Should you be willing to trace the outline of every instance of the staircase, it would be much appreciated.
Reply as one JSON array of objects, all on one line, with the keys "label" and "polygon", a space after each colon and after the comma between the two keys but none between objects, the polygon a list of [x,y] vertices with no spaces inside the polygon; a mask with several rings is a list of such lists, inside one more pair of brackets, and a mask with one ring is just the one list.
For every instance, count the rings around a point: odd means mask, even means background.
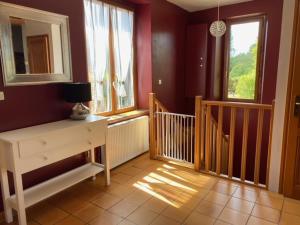
[{"label": "staircase", "polygon": [[[269,164],[274,104],[273,105],[231,102],[217,101],[204,101],[201,97],[197,96],[195,102],[195,115],[188,115],[172,113],[167,110],[154,94],[150,94],[149,98],[150,102],[150,155],[152,159],[165,160],[193,168],[197,171],[224,178],[260,187],[268,188]],[[242,119],[242,126],[239,130],[238,122]],[[265,145],[267,140],[267,151],[263,152]],[[253,136],[255,136],[255,141],[253,142]],[[261,172],[265,170],[265,174]]]}]

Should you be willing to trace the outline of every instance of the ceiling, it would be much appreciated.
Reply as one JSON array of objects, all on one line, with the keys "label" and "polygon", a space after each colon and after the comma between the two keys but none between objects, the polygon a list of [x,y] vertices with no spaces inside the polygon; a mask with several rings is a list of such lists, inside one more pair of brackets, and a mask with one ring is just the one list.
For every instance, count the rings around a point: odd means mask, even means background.
[{"label": "ceiling", "polygon": [[[166,0],[190,12],[198,11],[206,9],[213,8],[218,6],[218,0]],[[221,0],[220,3],[221,6],[234,4],[244,2],[251,1],[253,0]]]}]

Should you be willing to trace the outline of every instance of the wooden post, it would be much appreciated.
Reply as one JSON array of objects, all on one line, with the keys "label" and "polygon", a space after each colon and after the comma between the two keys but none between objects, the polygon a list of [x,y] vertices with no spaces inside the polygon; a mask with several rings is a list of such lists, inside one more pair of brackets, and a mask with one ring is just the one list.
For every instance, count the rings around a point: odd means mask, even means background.
[{"label": "wooden post", "polygon": [[249,115],[250,111],[249,108],[245,108],[244,111],[243,131],[242,151],[241,171],[241,179],[244,183],[246,176],[246,172],[247,154],[248,136],[249,129],[248,131],[249,125]]},{"label": "wooden post", "polygon": [[202,124],[201,116],[202,108],[201,110],[202,102],[202,97],[200,96],[196,96],[195,101],[195,142],[194,147],[195,145],[194,154],[194,166],[196,171],[200,171],[201,167],[200,147],[200,145],[203,140],[201,140],[201,133],[200,135]]},{"label": "wooden post", "polygon": [[260,172],[261,153],[261,149],[263,130],[264,112],[264,110],[262,107],[258,112],[258,120],[257,131],[256,146],[255,161],[254,178],[254,184],[257,185],[259,184]]},{"label": "wooden post", "polygon": [[273,129],[274,115],[275,103],[275,99],[274,101],[273,99],[271,112],[270,125],[269,137],[268,150],[267,166],[266,179],[266,187],[268,190],[269,186],[269,173],[270,167],[271,151],[272,139]]},{"label": "wooden post", "polygon": [[233,164],[234,152],[235,136],[236,118],[236,112],[237,112],[235,107],[232,107],[231,110],[230,128],[229,143],[229,155],[228,172],[228,177],[231,179],[233,175]]},{"label": "wooden post", "polygon": [[223,106],[219,106],[218,118],[217,131],[217,160],[216,171],[217,175],[220,175],[221,171],[221,166],[222,150],[222,146],[223,122]]},{"label": "wooden post", "polygon": [[150,157],[151,159],[155,159],[156,157],[156,132],[155,127],[156,129],[155,116],[155,102],[156,94],[152,93],[150,93],[149,96],[149,105],[150,123],[149,127],[150,129]]},{"label": "wooden post", "polygon": [[206,137],[205,146],[205,171],[208,173],[211,168],[211,106],[209,105],[207,105],[206,110],[206,126],[205,133],[206,131],[205,139]]}]

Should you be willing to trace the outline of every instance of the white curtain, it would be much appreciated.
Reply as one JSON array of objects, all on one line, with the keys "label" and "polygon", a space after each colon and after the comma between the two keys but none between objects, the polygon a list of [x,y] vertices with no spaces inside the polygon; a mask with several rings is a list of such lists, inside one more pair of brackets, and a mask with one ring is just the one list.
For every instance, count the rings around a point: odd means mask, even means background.
[{"label": "white curtain", "polygon": [[109,69],[110,71],[109,64],[110,66],[109,57],[109,7],[108,5],[96,0],[84,0],[85,19],[86,39],[86,43],[88,58],[88,66],[89,80],[92,85],[92,93],[93,99],[91,107],[93,112],[99,112],[108,111],[110,108],[110,100],[106,98],[108,98],[109,94],[109,90],[108,85],[104,85],[105,74],[110,74]]},{"label": "white curtain", "polygon": [[126,10],[118,8],[111,8],[112,19],[113,35],[115,66],[117,81],[113,82],[117,92],[118,97],[126,97],[127,95],[125,85],[126,79],[127,81],[128,76],[131,76],[132,68],[132,64],[131,66],[133,55],[133,12]]}]

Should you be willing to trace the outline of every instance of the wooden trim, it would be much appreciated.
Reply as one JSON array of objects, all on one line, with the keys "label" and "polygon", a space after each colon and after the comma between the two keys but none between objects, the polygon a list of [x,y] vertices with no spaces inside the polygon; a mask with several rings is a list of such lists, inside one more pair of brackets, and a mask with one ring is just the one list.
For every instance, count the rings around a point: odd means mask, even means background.
[{"label": "wooden trim", "polygon": [[213,106],[233,107],[240,108],[256,109],[260,109],[261,108],[266,110],[270,110],[272,109],[272,105],[265,104],[249,103],[237,102],[219,101],[203,101],[203,104]]},{"label": "wooden trim", "polygon": [[234,154],[235,136],[236,118],[236,108],[231,108],[231,112],[230,127],[229,144],[229,157],[228,170],[228,174],[229,178],[232,178],[233,176],[233,162]]},{"label": "wooden trim", "polygon": [[206,138],[205,145],[205,170],[208,171],[210,170],[211,166],[211,106],[209,105],[207,105],[206,110],[206,130],[205,134]]},{"label": "wooden trim", "polygon": [[222,105],[221,107],[220,105],[218,114],[217,131],[217,155],[216,160],[217,162],[216,167],[216,171],[217,175],[220,175],[221,169],[221,163],[222,151],[222,147],[223,129],[223,117],[224,111]]},{"label": "wooden trim", "polygon": [[267,190],[269,187],[269,182],[270,166],[270,162],[272,151],[271,152],[272,148],[272,139],[273,129],[274,117],[275,101],[276,100],[273,100],[272,105],[271,115],[270,122],[269,140],[268,147],[268,152],[267,163],[266,180],[266,184]]},{"label": "wooden trim", "polygon": [[250,111],[247,107],[245,110],[244,108],[243,130],[243,134],[242,149],[242,153],[241,170],[241,180],[244,181],[245,181],[246,176],[246,172],[247,154],[248,137],[249,127],[249,115]]},{"label": "wooden trim", "polygon": [[254,178],[254,182],[256,185],[259,184],[260,172],[261,153],[261,148],[263,131],[263,127],[264,111],[263,109],[259,109],[258,114],[258,118],[257,133],[256,144],[255,161]]},{"label": "wooden trim", "polygon": [[[226,101],[249,102],[261,102],[262,80],[263,75],[264,71],[265,46],[266,32],[266,16],[262,14],[258,14],[260,15],[255,15],[240,17],[231,18],[227,20],[227,25],[229,28],[226,34],[225,39],[224,73],[225,75],[223,81],[224,85],[223,86],[223,99]],[[250,22],[255,22],[253,21],[257,21],[260,23],[259,28],[259,32],[257,58],[257,65],[255,90],[255,94],[254,99],[244,99],[228,98],[228,87],[230,55],[230,45],[231,25]]]},{"label": "wooden trim", "polygon": [[150,93],[149,96],[149,105],[150,123],[150,157],[151,159],[155,159],[157,155],[156,154],[156,131],[155,114],[155,102],[156,94],[152,93]]},{"label": "wooden trim", "polygon": [[202,103],[202,97],[198,96],[196,96],[195,101],[195,141],[194,160],[195,171],[200,171],[201,166],[200,149],[200,145],[202,141],[201,138],[200,130],[202,126],[201,116],[202,108],[201,109]]}]

